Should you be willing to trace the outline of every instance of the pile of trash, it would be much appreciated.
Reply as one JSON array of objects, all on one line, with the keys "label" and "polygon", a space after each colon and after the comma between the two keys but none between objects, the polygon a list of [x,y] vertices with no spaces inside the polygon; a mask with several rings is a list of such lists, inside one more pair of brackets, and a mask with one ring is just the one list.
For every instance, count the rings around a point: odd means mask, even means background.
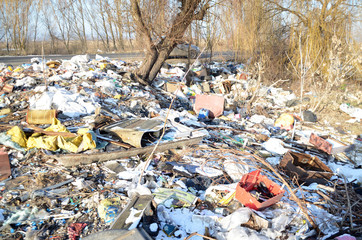
[{"label": "pile of trash", "polygon": [[[232,62],[195,63],[188,72],[185,64],[164,64],[152,86],[143,86],[132,80],[132,73],[141,63],[108,59],[98,55],[93,60],[87,55],[78,55],[69,60],[44,61],[36,58],[19,66],[0,64],[0,146],[0,237],[6,239],[102,239],[179,239],[357,239],[361,232],[362,136],[344,133],[318,122],[318,116],[310,110],[299,113],[300,105],[308,102],[308,97],[301,100],[292,92],[270,86],[262,86],[245,65]],[[353,122],[360,122],[362,110],[341,104],[340,110],[351,115]]]}]

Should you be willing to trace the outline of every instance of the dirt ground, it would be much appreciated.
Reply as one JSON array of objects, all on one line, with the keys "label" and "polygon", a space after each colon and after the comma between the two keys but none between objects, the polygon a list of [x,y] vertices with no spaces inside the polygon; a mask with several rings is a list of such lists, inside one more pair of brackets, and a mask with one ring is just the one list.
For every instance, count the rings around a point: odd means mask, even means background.
[{"label": "dirt ground", "polygon": [[[344,103],[348,104],[353,107],[362,108],[362,98],[360,97],[362,92],[362,88],[361,83],[357,83],[349,84],[348,88],[333,89],[325,93],[326,94],[325,98],[318,108],[314,112],[317,116],[319,124],[326,126],[330,126],[334,128],[341,134],[345,134],[362,135],[362,123],[358,122],[352,123],[345,122],[352,118],[346,113],[340,110],[340,105]],[[310,98],[310,101],[304,104],[302,110],[309,110],[315,106],[315,102],[319,100],[317,96],[305,94],[309,92],[314,92],[313,86],[305,86],[304,91],[305,97]],[[277,87],[281,87],[285,90],[290,90],[294,92],[297,97],[300,97],[300,81],[290,81],[286,82]]]}]

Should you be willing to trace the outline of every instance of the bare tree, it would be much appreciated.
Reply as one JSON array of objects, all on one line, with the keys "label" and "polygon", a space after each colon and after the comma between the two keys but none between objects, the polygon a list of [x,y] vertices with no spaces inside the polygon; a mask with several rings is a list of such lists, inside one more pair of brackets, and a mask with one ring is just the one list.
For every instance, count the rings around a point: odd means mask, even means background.
[{"label": "bare tree", "polygon": [[34,22],[35,20],[33,31],[33,45],[34,51],[36,48],[36,41],[38,36],[39,20],[40,15],[42,6],[42,1],[40,0],[38,0],[34,2],[34,19],[35,17]]},{"label": "bare tree", "polygon": [[[47,27],[47,30],[54,45],[56,40],[56,39],[60,39],[69,54],[71,52],[70,45],[70,41],[73,34],[72,29],[73,22],[74,20],[71,13],[70,9],[70,5],[73,1],[63,0],[48,0],[47,4],[44,9],[45,22]],[[51,16],[49,13],[49,8],[51,11]]]},{"label": "bare tree", "polygon": [[136,77],[139,82],[146,85],[150,84],[156,77],[162,65],[176,45],[181,41],[185,32],[193,20],[202,20],[209,7],[209,0],[189,0],[167,1],[163,0],[155,1],[143,0],[145,1],[131,0],[131,10],[135,26],[140,38],[142,38],[145,48],[146,56],[141,66],[136,72]]},{"label": "bare tree", "polygon": [[265,0],[271,4],[271,9],[275,12],[289,16],[290,20],[290,27],[289,36],[290,40],[289,49],[291,60],[295,66],[306,65],[301,62],[302,56],[308,55],[314,64],[311,68],[312,72],[316,72],[320,67],[320,63],[324,61],[326,64],[319,70],[323,75],[327,75],[330,63],[327,58],[330,51],[333,48],[331,38],[337,33],[347,44],[351,39],[351,32],[352,23],[358,9],[358,5],[359,1],[349,0],[328,0],[312,1],[308,0],[298,1]]},{"label": "bare tree", "polygon": [[[10,38],[13,48],[21,51],[22,54],[26,53],[26,50],[28,41],[29,27],[29,23],[31,20],[29,17],[33,1],[27,0],[29,1],[23,1],[16,0],[12,1],[2,1],[1,6],[2,4],[1,14],[3,15],[2,19],[4,23],[5,31],[7,33],[6,40],[8,46]],[[9,49],[9,46],[6,47]]]},{"label": "bare tree", "polygon": [[82,53],[85,53],[87,49],[87,42],[85,20],[85,14],[84,7],[85,3],[81,0],[74,1],[74,0],[69,3],[69,6],[70,14],[72,20],[71,22],[71,26],[73,31],[77,37],[77,38],[80,42],[81,43]]}]

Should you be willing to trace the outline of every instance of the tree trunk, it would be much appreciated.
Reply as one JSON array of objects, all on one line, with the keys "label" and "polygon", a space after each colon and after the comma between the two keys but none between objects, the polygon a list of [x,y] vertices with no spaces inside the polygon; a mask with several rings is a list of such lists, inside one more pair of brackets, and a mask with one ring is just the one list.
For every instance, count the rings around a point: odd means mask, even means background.
[{"label": "tree trunk", "polygon": [[[163,64],[168,58],[168,57],[175,46],[177,44],[171,44],[163,42],[154,47],[153,47],[151,51],[147,51],[146,54],[143,64],[141,66],[136,72],[138,79],[141,83],[146,85],[151,84],[154,79],[155,79]],[[157,49],[161,49],[162,50],[157,50]]]},{"label": "tree trunk", "polygon": [[[136,72],[136,77],[139,82],[146,85],[150,85],[156,77],[163,64],[176,45],[181,41],[187,29],[193,20],[202,20],[209,7],[206,3],[200,6],[202,0],[182,1],[181,2],[180,12],[175,15],[170,28],[167,28],[167,34],[160,39],[158,43],[153,40],[152,27],[148,25],[144,15],[143,16],[138,0],[132,0],[131,3],[132,13],[138,32],[143,40],[145,45],[146,55],[142,65]],[[198,7],[200,10],[197,11]]]},{"label": "tree trunk", "polygon": [[139,77],[138,81],[139,81],[143,84],[149,84],[147,79],[149,78],[149,74],[152,69],[152,68],[158,57],[158,53],[156,49],[154,47],[151,51],[147,51],[146,54],[145,58],[142,65],[141,66],[136,72],[138,79]]}]

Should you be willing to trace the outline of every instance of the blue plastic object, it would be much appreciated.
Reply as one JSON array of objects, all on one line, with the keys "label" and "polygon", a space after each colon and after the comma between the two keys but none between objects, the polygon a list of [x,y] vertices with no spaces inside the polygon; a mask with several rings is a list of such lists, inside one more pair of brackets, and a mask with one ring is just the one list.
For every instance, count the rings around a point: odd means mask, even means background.
[{"label": "blue plastic object", "polygon": [[199,112],[198,116],[198,120],[208,120],[209,118],[210,111],[208,109],[202,108]]}]

